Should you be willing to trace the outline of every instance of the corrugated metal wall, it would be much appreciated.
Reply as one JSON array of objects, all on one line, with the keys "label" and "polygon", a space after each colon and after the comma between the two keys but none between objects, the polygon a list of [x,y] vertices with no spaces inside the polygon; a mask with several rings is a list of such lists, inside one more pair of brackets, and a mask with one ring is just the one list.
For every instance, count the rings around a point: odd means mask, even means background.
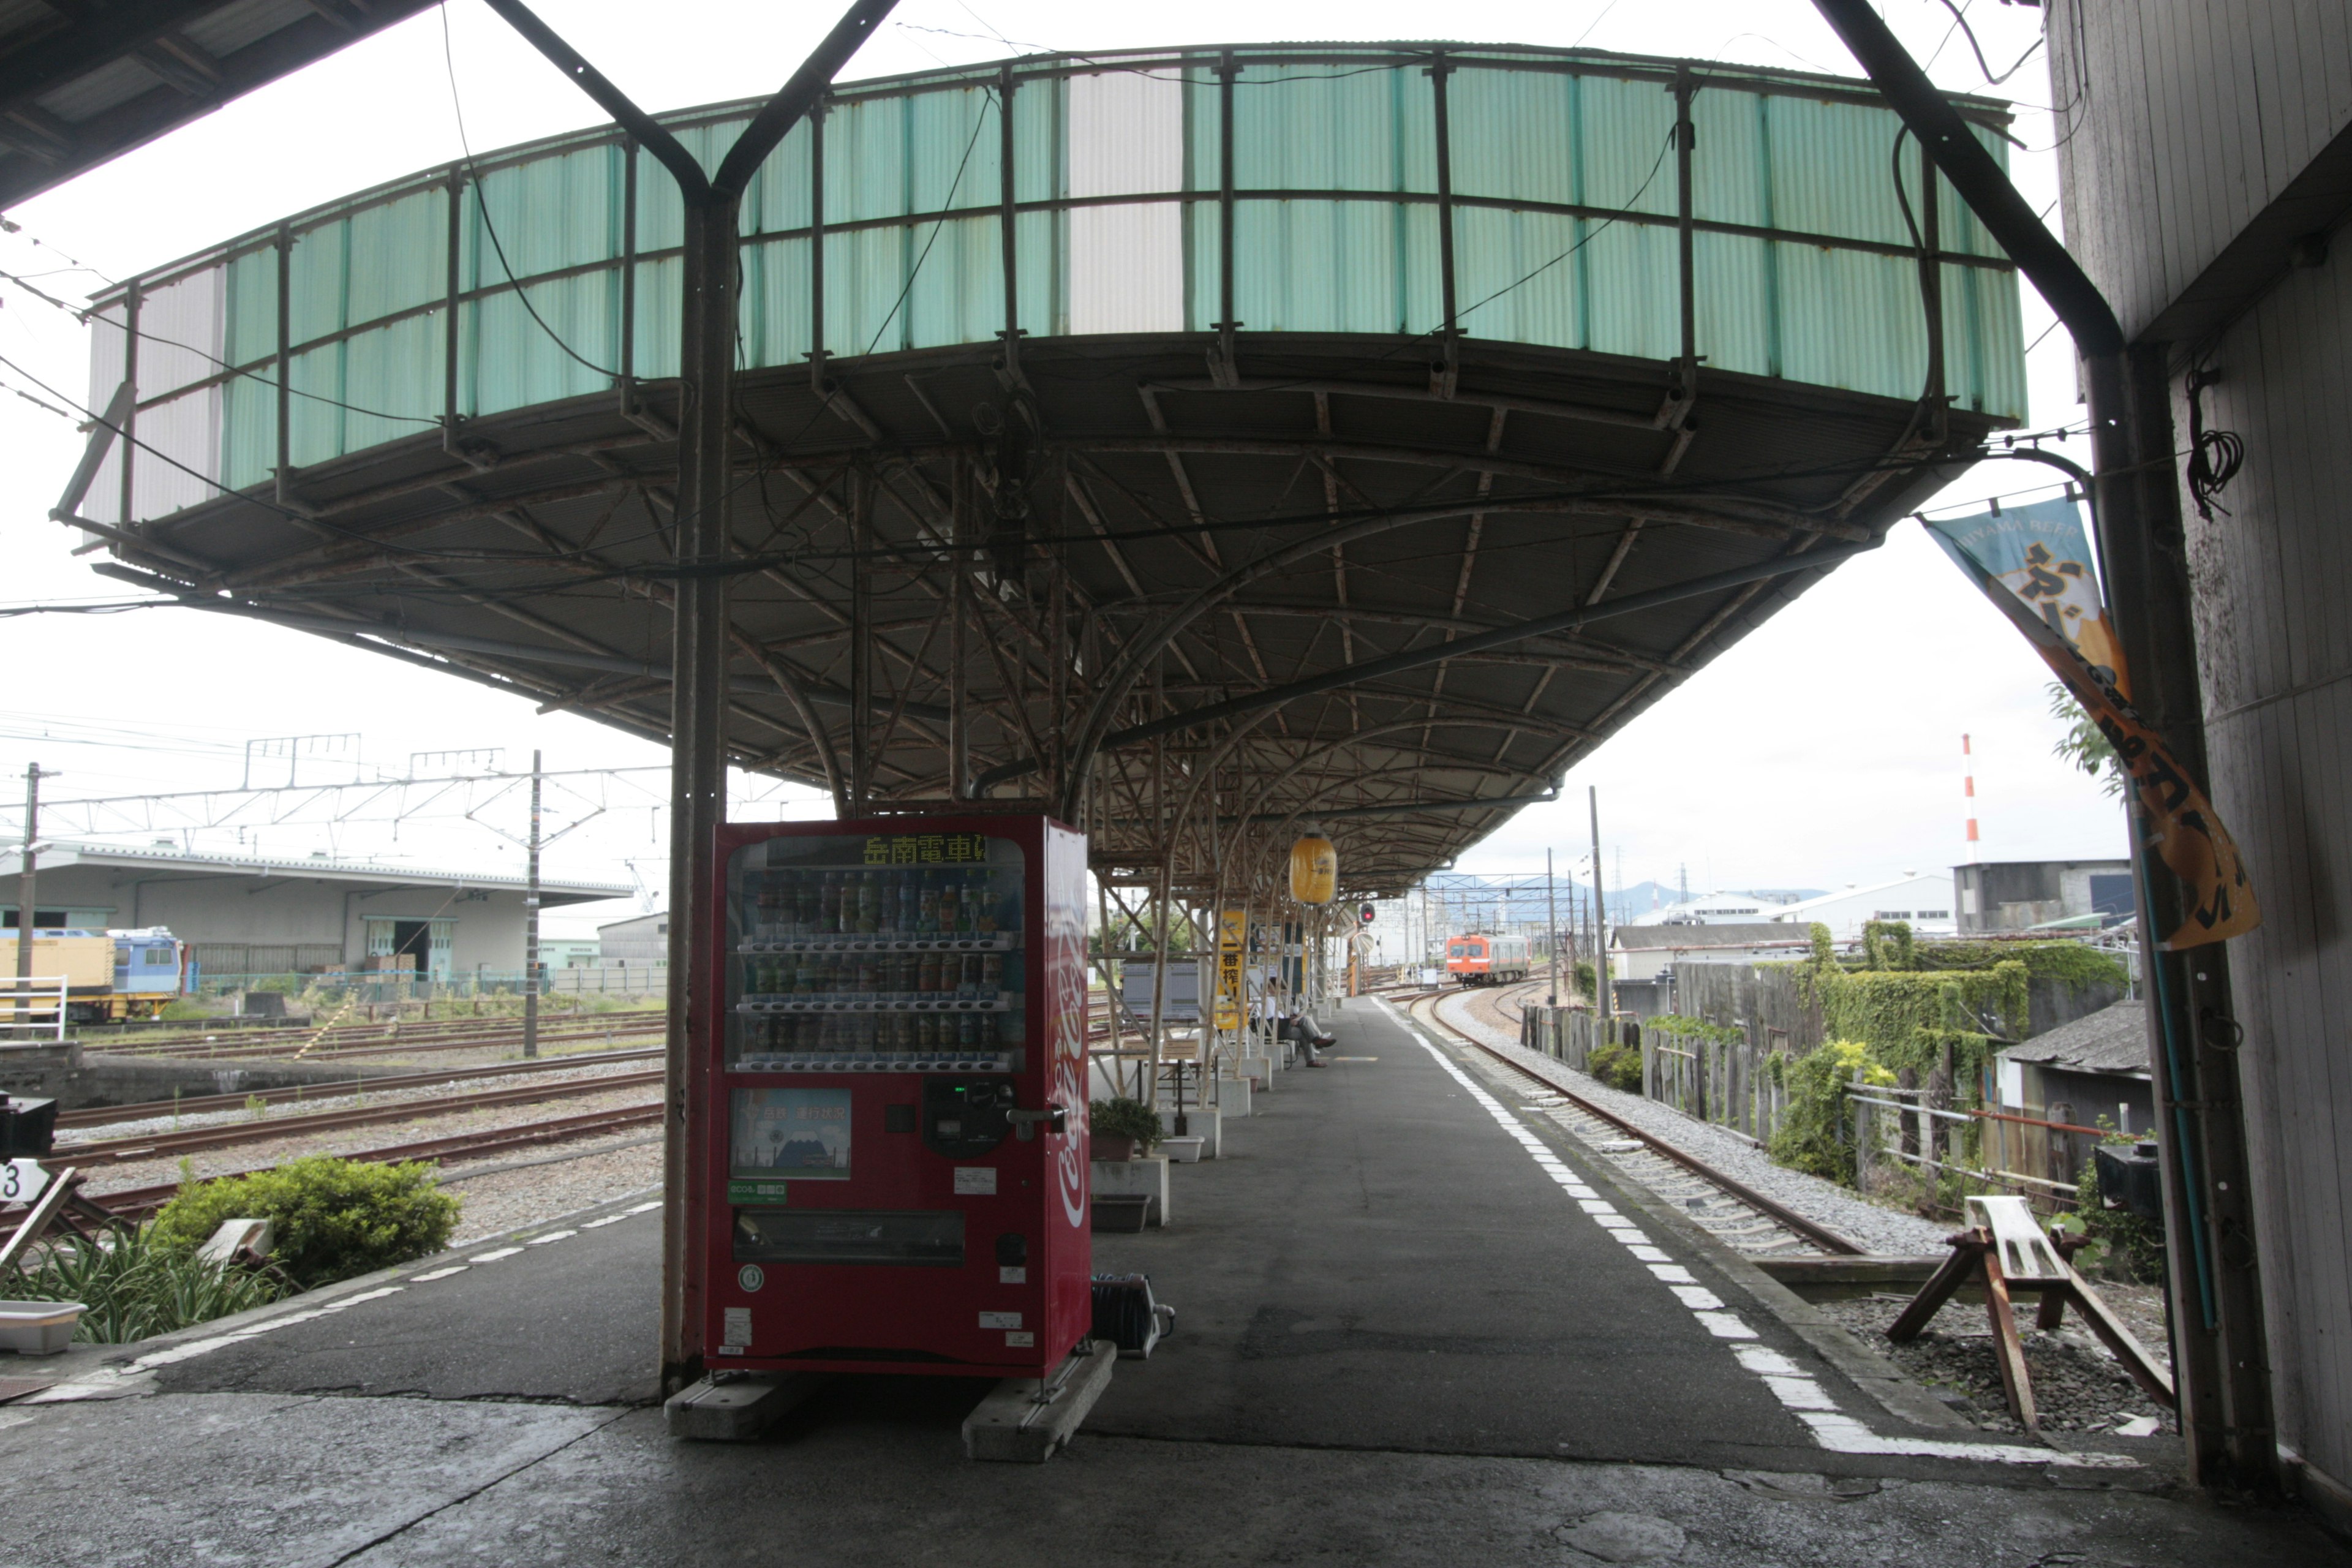
[{"label": "corrugated metal wall", "polygon": [[[2242,437],[2245,466],[2205,520],[2185,496],[2212,799],[2237,838],[2263,907],[2263,927],[2228,944],[2257,1215],[2252,1255],[2261,1270],[2279,1441],[2308,1465],[2303,1489],[2352,1521],[2352,1163],[2342,1152],[2352,1115],[2352,1058],[2343,1044],[2352,1008],[2352,802],[2343,784],[2352,756],[2352,624],[2342,612],[2352,572],[2342,513],[2352,487],[2352,263],[2340,233],[2323,266],[2288,269],[2266,296],[2224,301],[2218,317],[2243,310],[2212,342],[2174,345],[2176,437],[2186,446],[2185,360],[2220,370],[2222,379],[2203,395],[2206,425]],[[2223,9],[2188,0],[2106,7],[2058,0],[2049,16],[2054,100],[2067,126],[2061,168],[2069,244],[2133,333],[2157,319],[2352,121],[2352,26],[2341,4],[2305,0]]]},{"label": "corrugated metal wall", "polygon": [[[610,136],[588,133],[486,159],[478,179],[448,170],[382,189],[233,245],[140,293],[139,436],[182,466],[141,455],[132,512],[152,518],[268,479],[278,460],[275,375],[282,274],[291,369],[286,460],[299,468],[430,428],[443,415],[455,184],[457,415],[484,416],[606,390],[624,369],[626,153]],[[1427,51],[1362,49],[1338,59],[1276,58],[1234,49],[1230,89],[1213,51],[1099,62],[1032,58],[1012,77],[1018,323],[1028,333],[1210,330],[1222,316],[1223,119],[1231,91],[1234,315],[1244,331],[1429,335],[1443,327],[1434,81]],[[1003,76],[985,70],[860,85],[784,140],[745,199],[743,364],[796,366],[820,347],[836,356],[993,341],[1004,323]],[[1672,80],[1626,79],[1623,63],[1488,51],[1446,54],[1459,321],[1465,335],[1663,360],[1681,352]],[[1916,262],[1891,172],[1898,121],[1883,109],[1698,68],[1693,188],[1698,350],[1710,367],[1906,399],[1922,395],[1928,356]],[[2021,418],[2025,406],[2016,279],[2006,268],[1946,265],[1947,388],[1961,405]],[[641,378],[675,374],[681,211],[673,184],[642,158],[635,217],[635,298],[628,370]],[[102,407],[125,374],[121,300],[99,312],[91,402]],[[743,120],[680,115],[680,140],[713,167]],[[1940,208],[1948,253],[1992,258],[1990,244],[1948,194]],[[823,321],[814,319],[815,141],[823,139]],[[94,484],[85,514],[120,520],[119,468]]]}]

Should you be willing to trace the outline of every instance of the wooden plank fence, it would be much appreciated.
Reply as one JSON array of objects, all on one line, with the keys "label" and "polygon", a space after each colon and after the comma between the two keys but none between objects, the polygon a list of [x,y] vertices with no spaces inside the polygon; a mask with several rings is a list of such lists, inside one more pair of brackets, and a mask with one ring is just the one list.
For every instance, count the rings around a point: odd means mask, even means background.
[{"label": "wooden plank fence", "polygon": [[1695,1118],[1738,1131],[1760,1143],[1769,1142],[1787,1108],[1787,1090],[1769,1063],[1773,1055],[1790,1055],[1786,1031],[1769,1027],[1747,1029],[1744,1038],[1726,1039],[1675,1031],[1671,1026],[1623,1017],[1601,1020],[1587,1009],[1532,1007],[1523,1013],[1521,1045],[1590,1073],[1591,1052],[1605,1045],[1640,1048],[1643,1094]]},{"label": "wooden plank fence", "polygon": [[[1768,1144],[1788,1109],[1788,1091],[1772,1058],[1790,1064],[1823,1043],[1822,1019],[1786,966],[1685,964],[1675,977],[1675,1014],[1738,1032],[1732,1039],[1681,1032],[1656,1020],[1599,1019],[1587,1008],[1528,1006],[1523,1013],[1522,1045],[1589,1074],[1592,1051],[1605,1045],[1639,1047],[1643,1096]],[[2053,1211],[2072,1205],[2075,1178],[2099,1133],[2068,1121],[2069,1106],[2027,1107],[2023,1114],[1995,1110],[1990,1084],[1979,1085],[1979,1108],[1961,1110],[1932,1102],[1929,1089],[1849,1086],[1848,1126],[1864,1177],[1881,1161],[1906,1163],[1935,1173],[1954,1170],[1972,1182],[2027,1195],[2038,1208]],[[2114,998],[2109,987],[2036,984],[2032,997],[2036,1024],[2044,1028],[2096,1009]],[[1972,1122],[1980,1129],[1978,1168],[1963,1162],[1960,1130]]]}]

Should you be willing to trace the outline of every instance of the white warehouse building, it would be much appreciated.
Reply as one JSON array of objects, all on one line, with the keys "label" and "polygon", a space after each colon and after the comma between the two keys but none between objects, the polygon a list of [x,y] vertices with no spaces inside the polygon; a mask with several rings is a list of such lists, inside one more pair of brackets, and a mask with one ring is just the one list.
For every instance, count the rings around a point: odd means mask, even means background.
[{"label": "white warehouse building", "polygon": [[[47,840],[37,845],[35,928],[129,929],[164,927],[187,944],[204,977],[303,973],[363,966],[369,958],[411,954],[420,974],[448,981],[478,973],[515,974],[524,966],[526,881],[521,877],[337,859],[322,853],[299,858],[239,856]],[[628,886],[541,878],[542,909],[626,897]],[[0,847],[0,921],[17,925],[17,845]]]},{"label": "white warehouse building", "polygon": [[1828,893],[1772,910],[1765,918],[1772,921],[1805,927],[1817,922],[1828,927],[1833,941],[1843,945],[1861,941],[1865,924],[1873,921],[1903,921],[1920,937],[1947,938],[1957,934],[1953,876],[1948,871],[1927,875],[1907,872],[1890,881]]}]

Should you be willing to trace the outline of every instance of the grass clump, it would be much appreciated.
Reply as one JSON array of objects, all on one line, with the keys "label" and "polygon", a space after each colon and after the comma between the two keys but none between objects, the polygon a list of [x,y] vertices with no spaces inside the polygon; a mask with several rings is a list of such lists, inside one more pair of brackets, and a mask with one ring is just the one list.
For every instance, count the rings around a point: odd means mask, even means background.
[{"label": "grass clump", "polygon": [[192,1255],[226,1219],[251,1216],[273,1221],[276,1265],[297,1288],[306,1289],[429,1255],[445,1247],[459,1216],[460,1200],[436,1190],[434,1165],[422,1161],[383,1165],[314,1155],[247,1175],[186,1183],[150,1226],[157,1245]]},{"label": "grass clump", "polygon": [[124,1344],[270,1303],[289,1290],[289,1282],[275,1272],[221,1267],[197,1258],[191,1250],[160,1243],[152,1226],[134,1227],[112,1226],[97,1241],[68,1234],[40,1246],[28,1266],[13,1266],[0,1279],[0,1296],[23,1300],[79,1301],[86,1307],[74,1335],[79,1342]]}]

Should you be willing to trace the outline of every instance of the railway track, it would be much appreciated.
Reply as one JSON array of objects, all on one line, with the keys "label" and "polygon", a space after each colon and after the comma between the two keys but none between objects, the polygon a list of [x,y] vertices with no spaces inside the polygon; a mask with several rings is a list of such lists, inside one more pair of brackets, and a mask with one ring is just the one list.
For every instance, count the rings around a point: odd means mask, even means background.
[{"label": "railway track", "polygon": [[1516,1059],[1446,1017],[1445,993],[1431,992],[1409,1004],[1423,1021],[1465,1042],[1532,1086],[1531,1101],[1625,1175],[1679,1208],[1687,1217],[1735,1250],[1752,1258],[1866,1257],[1867,1248],[1754,1189],[1579,1092],[1572,1071],[1557,1064],[1533,1065]]},{"label": "railway track", "polygon": [[51,1160],[81,1167],[174,1155],[260,1142],[269,1142],[362,1126],[464,1114],[474,1110],[583,1096],[659,1085],[664,1073],[653,1071],[608,1075],[514,1087],[266,1120],[216,1124],[177,1131],[139,1134],[59,1144]]},{"label": "railway track", "polygon": [[[658,1101],[641,1105],[614,1108],[577,1115],[408,1142],[345,1154],[341,1158],[358,1163],[382,1163],[477,1157],[659,1124],[666,1108]],[[136,1221],[150,1217],[179,1193],[180,1185],[176,1183],[84,1194],[119,1219]],[[21,1212],[0,1216],[0,1237],[14,1229],[24,1216]],[[232,1174],[248,1175],[277,1168],[267,1164]],[[67,1162],[60,1158],[54,1163],[58,1170],[67,1169]]]},{"label": "railway track", "polygon": [[[359,1057],[443,1051],[495,1049],[520,1047],[523,1033],[519,1026],[459,1033],[370,1029],[310,1046],[303,1040],[278,1039],[257,1044],[246,1038],[163,1046],[126,1053],[150,1059],[331,1060]],[[542,1047],[586,1040],[635,1038],[662,1033],[665,1020],[657,1016],[624,1024],[542,1028],[538,1037]]]},{"label": "railway track", "polygon": [[[493,1031],[519,1032],[522,1022],[519,1016],[503,1015],[327,1022],[280,1022],[266,1025],[247,1025],[234,1019],[184,1021],[168,1029],[91,1029],[83,1037],[92,1044],[120,1045],[133,1050],[197,1048],[239,1041],[264,1046],[303,1042],[318,1037],[330,1043],[345,1039],[409,1036],[427,1038]],[[629,1018],[662,1018],[660,1010],[590,1014],[553,1012],[542,1016],[542,1024],[551,1028]]]},{"label": "railway track", "polygon": [[450,1068],[425,1072],[318,1082],[244,1093],[228,1093],[106,1106],[94,1106],[59,1113],[55,1124],[59,1131],[247,1108],[257,1100],[264,1104],[298,1103],[306,1099],[328,1099],[371,1091],[382,1092],[428,1087],[473,1079],[658,1059],[664,1054],[658,1047],[639,1049],[510,1061],[468,1068]]}]

